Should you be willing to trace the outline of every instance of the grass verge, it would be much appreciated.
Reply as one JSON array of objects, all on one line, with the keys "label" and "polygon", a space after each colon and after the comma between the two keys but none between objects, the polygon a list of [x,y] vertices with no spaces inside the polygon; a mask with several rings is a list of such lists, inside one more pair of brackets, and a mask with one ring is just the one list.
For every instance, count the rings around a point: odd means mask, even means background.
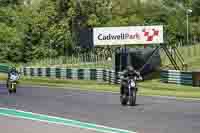
[{"label": "grass verge", "polygon": [[[111,84],[94,81],[80,80],[72,80],[66,79],[68,80],[60,79],[56,79],[50,78],[52,79],[46,78],[33,78],[23,77],[20,81],[21,84],[24,85],[42,86],[46,86],[52,88],[66,88],[82,90],[97,91],[110,92],[114,92],[119,93],[119,85],[111,85]],[[168,96],[180,98],[199,98],[200,100],[200,87],[184,86],[183,85],[169,84],[161,83],[158,78],[153,80],[148,80],[144,82],[140,82],[138,83],[139,89],[139,95],[146,96]],[[6,79],[6,75],[0,75],[0,80],[4,80]]]},{"label": "grass verge", "polygon": [[7,78],[7,74],[1,73],[0,74],[0,80],[6,80]]}]

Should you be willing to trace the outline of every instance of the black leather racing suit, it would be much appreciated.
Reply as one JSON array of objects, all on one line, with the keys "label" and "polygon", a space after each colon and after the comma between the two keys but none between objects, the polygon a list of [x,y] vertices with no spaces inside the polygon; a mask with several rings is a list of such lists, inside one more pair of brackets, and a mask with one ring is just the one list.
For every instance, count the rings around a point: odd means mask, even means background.
[{"label": "black leather racing suit", "polygon": [[127,82],[128,78],[132,77],[136,77],[135,76],[139,78],[140,77],[140,73],[135,70],[130,70],[132,71],[125,69],[127,70],[123,71],[121,83],[120,92],[121,95],[124,95],[125,90],[128,86]]},{"label": "black leather racing suit", "polygon": [[15,74],[19,74],[19,72],[14,68],[12,68],[8,73],[7,86],[8,89],[8,86],[11,74],[14,73]]}]

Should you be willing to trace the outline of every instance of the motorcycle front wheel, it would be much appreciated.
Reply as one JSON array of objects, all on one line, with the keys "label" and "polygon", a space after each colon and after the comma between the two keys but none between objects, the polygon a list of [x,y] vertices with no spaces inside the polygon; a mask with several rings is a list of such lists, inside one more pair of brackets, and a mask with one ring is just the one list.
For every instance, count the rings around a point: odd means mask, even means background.
[{"label": "motorcycle front wheel", "polygon": [[9,81],[7,86],[9,94],[13,93],[12,92],[12,83],[10,82]]},{"label": "motorcycle front wheel", "polygon": [[136,104],[136,92],[137,94],[136,89],[133,89],[132,94],[129,98],[130,107],[131,106],[135,106]]},{"label": "motorcycle front wheel", "polygon": [[120,99],[121,105],[125,106],[126,105],[127,105],[128,100],[127,96],[123,95],[124,96],[120,96]]},{"label": "motorcycle front wheel", "polygon": [[12,93],[16,93],[16,84],[14,83],[9,83],[8,90],[10,94]]},{"label": "motorcycle front wheel", "polygon": [[16,92],[16,83],[13,83],[12,86],[12,90],[15,94]]}]

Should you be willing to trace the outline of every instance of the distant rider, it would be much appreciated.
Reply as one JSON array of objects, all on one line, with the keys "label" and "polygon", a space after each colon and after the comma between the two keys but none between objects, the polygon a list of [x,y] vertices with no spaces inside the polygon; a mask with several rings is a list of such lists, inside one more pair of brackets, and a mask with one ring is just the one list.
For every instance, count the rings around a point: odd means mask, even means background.
[{"label": "distant rider", "polygon": [[19,76],[19,73],[15,67],[12,67],[9,71],[8,73],[7,86],[8,87],[9,82],[11,75],[15,75],[18,74]]}]

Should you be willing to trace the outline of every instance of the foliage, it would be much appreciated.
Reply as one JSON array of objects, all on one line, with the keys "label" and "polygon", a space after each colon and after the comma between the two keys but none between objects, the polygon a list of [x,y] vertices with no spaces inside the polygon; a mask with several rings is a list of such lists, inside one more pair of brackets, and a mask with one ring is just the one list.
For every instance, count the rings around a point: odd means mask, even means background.
[{"label": "foliage", "polygon": [[[187,9],[191,9],[194,11],[190,15],[190,36],[198,39],[200,32],[199,26],[200,20],[200,16],[199,12],[200,4],[199,0],[121,0],[45,0],[33,0],[29,3],[27,3],[22,0],[0,0],[0,58],[1,62],[30,62],[39,59],[62,56],[70,56],[75,53],[77,53],[77,48],[83,43],[79,41],[81,31],[89,28],[105,26],[124,26],[147,25],[164,25],[168,44],[172,45],[181,40],[183,43],[186,39],[186,13]],[[87,52],[94,49],[83,49],[79,52]],[[98,49],[95,51],[103,50],[101,49],[108,50],[108,47]]]}]

